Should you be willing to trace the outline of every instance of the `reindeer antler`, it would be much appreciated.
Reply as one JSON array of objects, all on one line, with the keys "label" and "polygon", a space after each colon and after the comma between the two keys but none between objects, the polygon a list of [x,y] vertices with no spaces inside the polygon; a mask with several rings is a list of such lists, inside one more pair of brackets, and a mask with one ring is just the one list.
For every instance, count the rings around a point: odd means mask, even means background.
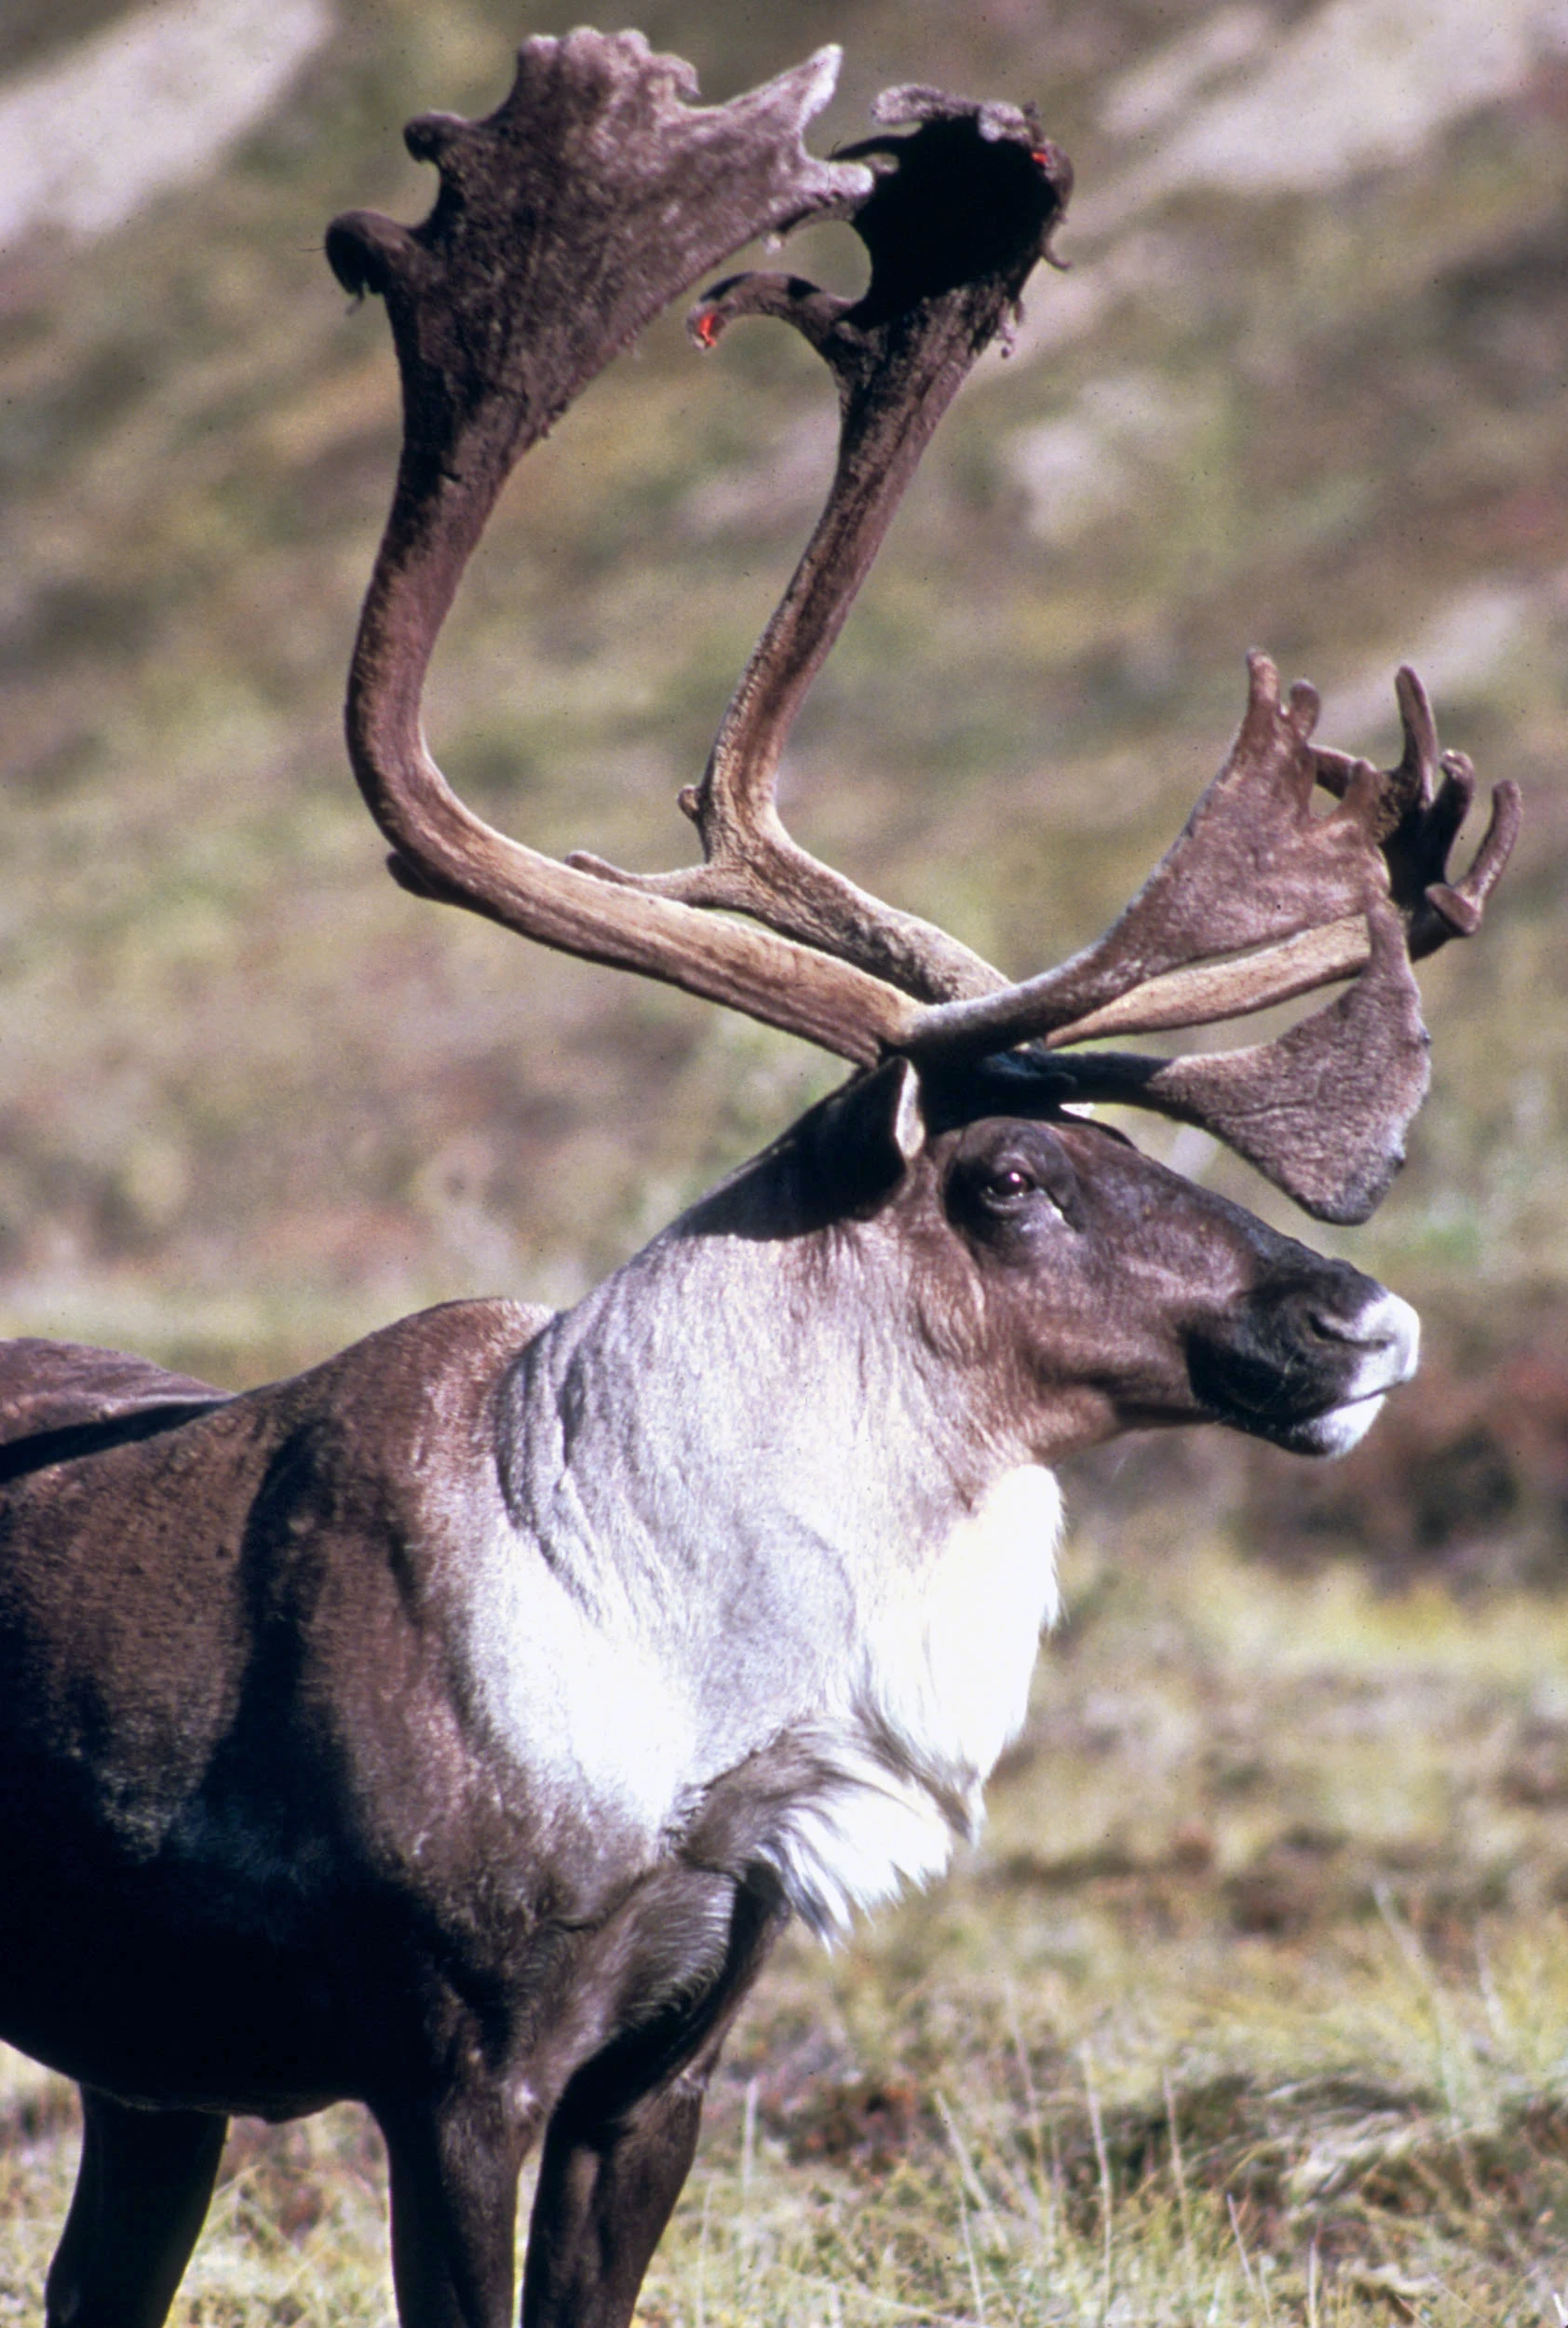
[{"label": "reindeer antler", "polygon": [[804,851],[784,830],[774,793],[779,758],[795,714],[839,632],[932,432],[979,356],[996,335],[1062,215],[1073,186],[1070,162],[1043,134],[1034,111],[974,103],[922,88],[886,91],[874,110],[885,124],[920,123],[913,138],[872,140],[845,151],[881,166],[872,192],[847,214],[871,256],[871,281],[858,301],[832,296],[798,277],[757,272],[724,280],[708,292],[688,319],[695,339],[709,348],[737,316],[776,316],[795,327],[831,367],[842,409],[839,453],[826,507],[779,606],[762,637],[724,715],[702,783],[680,797],[698,829],[707,862],[685,873],[629,876],[583,853],[570,860],[645,893],[744,912],[929,1000],[984,994],[1006,984],[1002,975],[936,927],[888,907]]},{"label": "reindeer antler", "polygon": [[[1518,829],[1517,793],[1500,786],[1488,832],[1467,876],[1451,886],[1445,863],[1475,787],[1467,761],[1439,757],[1430,708],[1413,673],[1399,677],[1406,750],[1393,771],[1313,745],[1317,696],[1300,684],[1284,700],[1267,657],[1250,657],[1248,710],[1230,756],[1168,856],[1105,936],[1060,967],[1015,985],[941,930],[882,903],[798,846],[778,818],[775,777],[792,719],[843,623],[933,428],[979,355],[999,332],[1063,215],[1073,173],[1031,111],[904,88],[878,101],[885,134],[823,165],[803,152],[800,130],[831,93],[836,50],[720,109],[696,108],[690,70],[630,34],[526,42],[511,95],[486,121],[426,115],[407,135],[442,176],[436,210],[416,230],[358,212],[333,223],[328,254],[345,284],[386,297],[404,382],[405,441],[396,496],[363,611],[350,682],[347,731],[356,771],[406,885],[589,958],[642,970],[797,1033],[858,1062],[899,1050],[932,1062],[1215,1022],[1353,978],[1341,998],[1267,1047],[1171,1062],[1112,1053],[1056,1057],[1049,1080],[1058,1096],[1125,1099],[1210,1128],[1319,1215],[1363,1218],[1386,1185],[1426,1083],[1426,1042],[1409,962],[1476,925]],[[704,346],[739,315],[777,315],[802,332],[832,371],[842,413],[839,456],[821,520],[724,715],[702,783],[680,796],[704,846],[703,864],[669,874],[629,875],[581,852],[561,865],[490,829],[456,801],[424,748],[418,700],[435,638],[487,513],[518,456],[651,315],[742,241],[828,213],[849,219],[872,257],[868,290],[853,302],[781,273],[739,275],[710,290],[691,318]],[[1315,786],[1337,797],[1328,815],[1314,813]]]},{"label": "reindeer antler", "polygon": [[[1403,1137],[1427,1090],[1429,1046],[1411,963],[1453,937],[1472,934],[1514,845],[1521,815],[1517,785],[1495,787],[1489,827],[1463,880],[1450,887],[1446,860],[1474,792],[1474,773],[1460,754],[1438,761],[1435,725],[1421,681],[1405,668],[1396,681],[1406,741],[1400,764],[1389,771],[1309,743],[1318,711],[1316,692],[1299,684],[1281,706],[1273,664],[1253,655],[1248,713],[1228,762],[1150,881],[1103,941],[1037,982],[1044,1004],[1031,1029],[1052,1047],[1108,1034],[1192,1025],[1255,1010],[1346,978],[1356,981],[1337,1000],[1266,1046],[1163,1062],[1129,1054],[1075,1054],[1063,1062],[1079,1099],[1114,1099],[1155,1109],[1214,1132],[1318,1217],[1350,1223],[1369,1217],[1403,1159]],[[1315,781],[1340,798],[1327,818],[1310,813]],[[1277,784],[1290,806],[1283,817],[1272,813],[1265,792]],[[1133,981],[1097,1002],[1130,959]]]},{"label": "reindeer antler", "polygon": [[[669,980],[866,1062],[902,1044],[918,1020],[915,999],[983,992],[1003,980],[945,933],[883,905],[791,844],[772,807],[772,778],[790,722],[837,632],[933,426],[1046,246],[1071,178],[1063,156],[1043,142],[1033,115],[908,90],[882,102],[883,117],[919,120],[913,140],[874,142],[860,158],[823,166],[802,152],[799,130],[830,95],[838,56],[832,49],[727,107],[696,111],[689,67],[649,52],[640,34],[526,42],[512,93],[485,122],[427,115],[407,132],[411,150],[439,166],[442,191],[429,220],[412,232],[374,214],[348,213],[329,229],[328,256],[345,287],[386,297],[404,382],[405,441],[396,497],[363,612],[348,692],[348,746],[368,805],[394,846],[393,870],[408,887],[482,913],[546,943]],[[853,217],[873,256],[872,284],[859,303],[834,302],[788,278],[742,277],[698,311],[705,340],[748,300],[764,311],[771,279],[835,366],[845,413],[845,450],[824,520],[726,714],[701,793],[687,796],[713,861],[695,874],[636,880],[579,854],[562,866],[493,831],[456,801],[423,746],[417,703],[436,635],[487,513],[516,459],[639,326],[725,252],[748,239],[829,212]],[[738,907],[767,927],[710,918],[711,905]]]},{"label": "reindeer antler", "polygon": [[657,898],[633,898],[498,833],[458,802],[426,750],[418,711],[430,654],[467,559],[512,466],[591,378],[656,314],[739,244],[855,200],[871,183],[860,165],[818,163],[803,150],[800,131],[831,94],[839,52],[831,49],[721,109],[693,107],[694,77],[682,61],[651,53],[641,35],[585,32],[525,42],[511,94],[480,123],[432,114],[410,125],[408,145],[439,169],[442,189],[429,219],[412,231],[374,213],[345,213],[328,229],[327,256],[345,288],[385,298],[403,380],[404,443],[393,504],[360,619],[345,711],[350,756],[369,807],[394,847],[393,872],[416,891],[477,911],[552,946],[666,980],[785,1027],[852,1060],[872,1061],[900,1037],[914,1015],[904,996],[864,973],[747,924],[715,921]]},{"label": "reindeer antler", "polygon": [[[1249,657],[1249,707],[1228,759],[1155,873],[1102,938],[1061,967],[998,995],[927,1013],[911,1041],[915,1051],[966,1054],[1035,1040],[1050,1049],[1106,1035],[1189,1027],[1255,1011],[1349,978],[1356,981],[1334,1002],[1266,1046],[1169,1061],[1126,1053],[1064,1055],[1051,1077],[1055,1102],[1110,1100],[1154,1109],[1213,1132],[1318,1217],[1350,1223],[1369,1217],[1402,1161],[1404,1133],[1426,1093],[1429,1047],[1410,962],[1455,936],[1472,934],[1512,847],[1521,818],[1517,786],[1497,786],[1488,830],[1463,881],[1450,887],[1446,860],[1474,792],[1474,772],[1459,754],[1438,760],[1435,725],[1422,683],[1408,668],[1397,679],[1406,749],[1393,770],[1311,744],[1318,707],[1315,690],[1299,683],[1282,702],[1273,663],[1257,653]],[[1313,813],[1315,784],[1339,797],[1331,815]]]}]

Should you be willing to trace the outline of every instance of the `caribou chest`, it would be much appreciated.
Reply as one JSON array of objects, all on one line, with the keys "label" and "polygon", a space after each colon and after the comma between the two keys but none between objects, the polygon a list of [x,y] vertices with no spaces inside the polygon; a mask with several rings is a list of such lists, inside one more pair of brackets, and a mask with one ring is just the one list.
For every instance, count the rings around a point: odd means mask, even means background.
[{"label": "caribou chest", "polygon": [[[818,1931],[847,1923],[851,1913],[932,1878],[946,1865],[954,1838],[979,1824],[981,1787],[1006,1743],[1022,1721],[1041,1626],[1055,1620],[1061,1502],[1054,1477],[1032,1465],[1007,1471],[926,1546],[816,1547],[786,1528],[765,1568],[787,1572],[798,1602],[816,1612],[809,1637],[710,1606],[714,1577],[702,1563],[662,1563],[665,1590],[656,1607],[639,1591],[616,1590],[602,1564],[591,1591],[538,1543],[498,1529],[469,1606],[469,1667],[492,1732],[521,1774],[558,1801],[574,1802],[604,1857],[647,1863],[673,1849],[717,1785],[744,1784],[749,1770],[771,1807],[751,1855],[776,1869],[793,1907]],[[649,1541],[641,1530],[615,1580],[623,1589]],[[717,1669],[724,1635],[745,1682]]]},{"label": "caribou chest", "polygon": [[795,1726],[788,1742],[811,1748],[813,1778],[784,1804],[761,1856],[776,1867],[794,1910],[823,1937],[847,1925],[852,1915],[943,1872],[956,1835],[972,1837],[980,1822],[982,1785],[1024,1717],[1039,1634],[1059,1614],[1056,1560],[1062,1508],[1053,1474],[1032,1464],[1004,1473],[918,1566],[900,1566],[858,1642],[845,1644],[842,1698]]}]

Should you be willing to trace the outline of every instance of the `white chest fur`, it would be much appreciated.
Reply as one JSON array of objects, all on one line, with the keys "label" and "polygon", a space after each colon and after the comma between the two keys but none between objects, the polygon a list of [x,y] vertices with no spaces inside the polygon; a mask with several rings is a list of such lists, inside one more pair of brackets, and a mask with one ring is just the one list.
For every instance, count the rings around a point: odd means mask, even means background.
[{"label": "white chest fur", "polygon": [[656,1855],[710,1782],[777,1743],[791,1769],[810,1773],[784,1795],[760,1855],[774,1867],[796,1913],[826,1937],[854,1915],[942,1872],[956,1835],[976,1831],[983,1782],[1023,1718],[1040,1631],[1057,1617],[1056,1559],[1061,1501],[1052,1474],[1031,1465],[1005,1474],[941,1541],[913,1560],[901,1546],[872,1585],[862,1563],[853,1614],[839,1641],[818,1640],[810,1661],[781,1637],[775,1672],[763,1657],[738,1727],[731,1709],[721,1730],[705,1702],[702,1661],[676,1652],[680,1635],[631,1604],[588,1608],[537,1557],[519,1558],[517,1538],[500,1519],[468,1605],[466,1662],[493,1733],[545,1799],[573,1805],[597,1834]]},{"label": "white chest fur", "polygon": [[849,1666],[847,1701],[810,1726],[809,1739],[821,1777],[783,1811],[767,1852],[797,1913],[824,1937],[848,1922],[853,1912],[892,1897],[904,1884],[927,1882],[946,1866],[955,1834],[972,1834],[980,1822],[983,1782],[1023,1719],[1040,1631],[1059,1615],[1056,1559],[1061,1515],[1060,1493],[1051,1473],[1031,1465],[1005,1474],[913,1577],[906,1570],[872,1619]]}]

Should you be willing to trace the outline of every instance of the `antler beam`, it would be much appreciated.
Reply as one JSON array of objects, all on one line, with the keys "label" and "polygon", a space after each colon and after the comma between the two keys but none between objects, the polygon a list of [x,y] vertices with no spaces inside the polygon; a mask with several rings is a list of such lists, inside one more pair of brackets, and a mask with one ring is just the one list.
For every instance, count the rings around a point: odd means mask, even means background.
[{"label": "antler beam", "polygon": [[779,759],[795,715],[838,634],[932,433],[974,363],[1001,330],[1064,212],[1073,183],[1068,157],[1045,138],[1034,110],[974,103],[923,88],[885,92],[874,111],[885,125],[920,124],[912,138],[876,139],[845,151],[878,169],[872,192],[848,215],[872,261],[868,290],[853,303],[783,273],[744,274],[713,287],[692,313],[690,330],[709,348],[738,316],[776,316],[797,329],[832,371],[842,415],[838,460],[824,510],[801,562],[731,700],[700,785],[680,796],[702,840],[706,863],[683,873],[633,877],[580,853],[572,861],[645,893],[750,914],[816,947],[855,961],[924,1000],[979,995],[1005,987],[1003,976],[938,927],[885,905],[804,851],[785,831],[774,796]]},{"label": "antler beam", "polygon": [[515,463],[605,363],[666,305],[740,244],[856,200],[872,183],[862,165],[819,163],[803,150],[801,129],[831,96],[839,55],[832,48],[723,108],[697,108],[689,67],[650,51],[641,35],[585,32],[524,43],[513,88],[502,107],[480,123],[432,114],[410,125],[409,150],[439,168],[441,190],[430,218],[412,231],[372,212],[345,213],[328,229],[327,257],[345,288],[385,299],[403,379],[404,440],[395,497],[365,602],[350,673],[346,720],[350,756],[369,807],[393,846],[392,870],[415,891],[474,910],[550,945],[665,980],[803,1035],[853,1061],[870,1062],[904,1036],[914,1015],[904,997],[872,976],[748,925],[713,921],[661,899],[633,897],[495,832],[453,796],[424,744],[419,702],[436,638],[490,510]]}]

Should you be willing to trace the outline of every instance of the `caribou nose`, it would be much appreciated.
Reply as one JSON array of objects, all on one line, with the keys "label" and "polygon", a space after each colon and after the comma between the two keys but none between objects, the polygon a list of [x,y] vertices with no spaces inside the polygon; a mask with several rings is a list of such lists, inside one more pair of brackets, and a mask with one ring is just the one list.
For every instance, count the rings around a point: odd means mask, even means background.
[{"label": "caribou nose", "polygon": [[1419,1320],[1409,1304],[1380,1287],[1371,1286],[1367,1296],[1350,1312],[1317,1304],[1310,1322],[1318,1338],[1344,1353],[1345,1374],[1336,1402],[1286,1435],[1282,1442],[1302,1453],[1322,1455],[1343,1455],[1358,1442],[1382,1407],[1386,1393],[1410,1379],[1416,1370],[1419,1349]]},{"label": "caribou nose", "polygon": [[1310,1268],[1298,1263],[1249,1301],[1205,1321],[1187,1340],[1189,1383],[1199,1403],[1218,1419],[1302,1454],[1343,1454],[1364,1434],[1387,1394],[1415,1373],[1420,1325],[1411,1306],[1348,1265],[1310,1257]]},{"label": "caribou nose", "polygon": [[1364,1389],[1350,1388],[1351,1396],[1391,1388],[1410,1379],[1417,1367],[1420,1335],[1418,1315],[1408,1303],[1346,1262],[1322,1262],[1285,1296],[1285,1313],[1294,1318],[1296,1329],[1350,1370],[1347,1382],[1353,1386],[1364,1379]]},{"label": "caribou nose", "polygon": [[1348,1399],[1365,1398],[1397,1387],[1413,1377],[1419,1361],[1420,1326],[1418,1315],[1403,1298],[1379,1287],[1373,1296],[1350,1315],[1323,1308],[1315,1309],[1309,1320],[1318,1335],[1359,1354],[1359,1362],[1345,1391]]}]

